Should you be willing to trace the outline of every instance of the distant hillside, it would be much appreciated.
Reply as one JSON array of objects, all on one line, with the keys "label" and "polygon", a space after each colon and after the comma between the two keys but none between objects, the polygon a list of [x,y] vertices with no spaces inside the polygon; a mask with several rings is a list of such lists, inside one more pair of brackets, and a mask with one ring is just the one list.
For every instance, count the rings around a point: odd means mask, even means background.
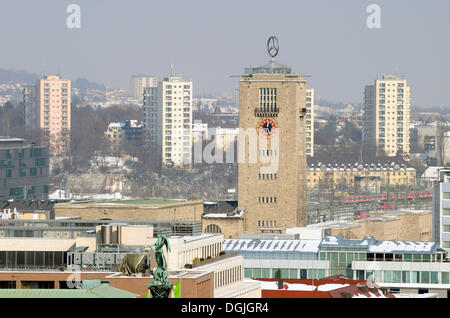
[{"label": "distant hillside", "polygon": [[34,84],[36,81],[40,76],[36,74],[20,70],[11,70],[1,69],[0,67],[0,84],[11,83],[19,83]]},{"label": "distant hillside", "polygon": [[106,87],[102,84],[98,84],[93,82],[91,82],[86,79],[82,78],[75,79],[77,80],[72,81],[72,87],[78,88],[80,90],[81,94],[84,94],[85,93],[87,89],[93,89],[104,90],[105,88]]},{"label": "distant hillside", "polygon": [[[8,70],[0,68],[0,84],[9,83],[18,83],[35,84],[36,80],[40,79],[41,77],[40,75],[20,70]],[[95,83],[83,78],[79,78],[72,81],[72,87],[78,88],[82,93],[86,91],[86,89],[95,89],[104,90],[105,88],[104,84],[99,84]]]}]

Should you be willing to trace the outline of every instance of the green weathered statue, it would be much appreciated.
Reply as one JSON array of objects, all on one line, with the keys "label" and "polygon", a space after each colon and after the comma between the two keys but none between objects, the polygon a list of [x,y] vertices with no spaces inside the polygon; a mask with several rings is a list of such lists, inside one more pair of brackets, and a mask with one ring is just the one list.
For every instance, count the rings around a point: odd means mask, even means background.
[{"label": "green weathered statue", "polygon": [[158,234],[156,243],[145,247],[155,247],[155,256],[157,264],[157,268],[153,272],[153,279],[151,283],[147,285],[154,299],[155,298],[168,298],[171,290],[173,286],[168,279],[167,262],[164,255],[163,251],[163,247],[166,246],[166,251],[170,253],[170,247],[169,242],[165,236]]}]

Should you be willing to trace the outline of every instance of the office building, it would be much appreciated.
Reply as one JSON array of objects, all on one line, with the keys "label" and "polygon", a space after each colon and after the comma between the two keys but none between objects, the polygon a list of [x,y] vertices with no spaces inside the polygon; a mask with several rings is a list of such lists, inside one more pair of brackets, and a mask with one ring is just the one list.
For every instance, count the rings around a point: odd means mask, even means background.
[{"label": "office building", "polygon": [[157,83],[158,83],[157,79],[154,77],[149,76],[145,75],[134,75],[130,77],[129,84],[129,94],[138,100],[142,101],[143,97],[144,88],[153,87],[157,87]]},{"label": "office building", "polygon": [[350,279],[371,281],[394,292],[414,294],[435,293],[438,297],[445,298],[449,297],[450,283],[449,277],[450,271],[450,264],[447,260],[447,253],[435,242],[393,241],[378,241],[371,237],[356,240],[333,236],[328,236],[320,240],[260,239],[225,239],[222,246],[226,252],[235,252],[244,257],[244,277],[249,278],[276,278],[280,269],[282,279],[319,279],[330,276],[343,275]]},{"label": "office building", "polygon": [[439,177],[439,181],[435,182],[433,190],[433,241],[439,243],[447,252],[450,252],[450,168],[443,168],[438,170]]},{"label": "office building", "polygon": [[46,76],[42,79],[37,81],[36,88],[36,127],[44,133],[44,143],[49,146],[49,151],[51,156],[61,155],[69,151],[70,143],[71,111],[71,81],[62,79],[58,76]]},{"label": "office building", "polygon": [[149,133],[151,140],[159,146],[161,150],[161,161],[162,165],[186,166],[191,164],[192,160],[192,107],[193,85],[192,81],[185,81],[180,77],[174,76],[170,76],[159,82],[158,87],[144,88],[144,126]]},{"label": "office building", "polygon": [[49,189],[49,157],[48,148],[26,143],[24,139],[5,137],[0,137],[0,198],[16,198],[39,199],[48,199]]},{"label": "office building", "polygon": [[407,84],[407,80],[391,75],[386,75],[381,79],[377,79],[373,85],[369,85],[365,87],[365,98],[363,128],[363,144],[365,152],[379,156],[395,156],[398,154],[409,154],[410,150],[410,88]]}]

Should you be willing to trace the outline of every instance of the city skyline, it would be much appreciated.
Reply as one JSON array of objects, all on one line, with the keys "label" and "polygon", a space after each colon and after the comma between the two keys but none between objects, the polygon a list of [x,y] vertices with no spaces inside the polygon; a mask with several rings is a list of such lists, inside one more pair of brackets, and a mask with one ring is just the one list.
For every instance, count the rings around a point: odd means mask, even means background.
[{"label": "city skyline", "polygon": [[[366,11],[371,2],[366,1],[356,4],[326,2],[318,4],[310,2],[283,2],[267,13],[268,2],[247,2],[236,7],[237,3],[198,2],[194,4],[178,2],[166,4],[135,1],[131,4],[117,1],[100,1],[92,3],[83,0],[75,2],[81,7],[81,29],[70,29],[66,26],[68,2],[55,3],[48,1],[26,4],[22,1],[2,2],[0,12],[3,40],[11,49],[0,52],[1,68],[20,69],[39,74],[60,74],[71,79],[79,77],[110,86],[127,88],[130,75],[143,73],[162,78],[170,73],[170,64],[175,64],[175,74],[195,81],[197,94],[216,94],[232,91],[238,87],[233,76],[240,74],[244,67],[264,64],[271,58],[267,55],[265,44],[269,35],[276,35],[280,41],[280,51],[276,61],[292,66],[295,71],[308,76],[309,83],[319,91],[321,98],[338,102],[362,102],[364,85],[385,74],[396,74],[407,78],[414,92],[411,101],[412,106],[435,107],[446,105],[445,90],[449,80],[445,76],[450,65],[443,63],[450,50],[448,43],[434,40],[444,38],[449,23],[444,14],[450,7],[447,1],[435,1],[431,4],[401,1],[393,3],[378,0],[381,12],[381,29],[369,29],[365,23],[369,15]],[[33,35],[48,34],[44,39]],[[252,18],[250,27],[245,22]],[[22,20],[12,19],[21,15]],[[167,24],[167,17],[173,17]]]}]

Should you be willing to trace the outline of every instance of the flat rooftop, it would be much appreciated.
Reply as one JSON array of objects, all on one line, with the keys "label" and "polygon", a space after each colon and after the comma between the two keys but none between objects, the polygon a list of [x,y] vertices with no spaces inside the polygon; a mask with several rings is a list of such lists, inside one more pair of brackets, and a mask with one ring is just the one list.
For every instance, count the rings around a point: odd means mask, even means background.
[{"label": "flat rooftop", "polygon": [[156,208],[166,206],[174,205],[197,204],[203,201],[199,200],[173,199],[148,198],[150,199],[128,199],[130,200],[114,199],[97,200],[89,201],[75,201],[69,202],[59,203],[55,206],[69,206],[75,208],[75,207],[98,206],[135,206]]},{"label": "flat rooftop", "polygon": [[154,199],[143,199],[125,200],[108,199],[104,200],[97,200],[89,202],[89,203],[94,204],[129,204],[150,205],[160,205],[171,204],[175,203],[186,202],[186,200],[182,200]]}]

